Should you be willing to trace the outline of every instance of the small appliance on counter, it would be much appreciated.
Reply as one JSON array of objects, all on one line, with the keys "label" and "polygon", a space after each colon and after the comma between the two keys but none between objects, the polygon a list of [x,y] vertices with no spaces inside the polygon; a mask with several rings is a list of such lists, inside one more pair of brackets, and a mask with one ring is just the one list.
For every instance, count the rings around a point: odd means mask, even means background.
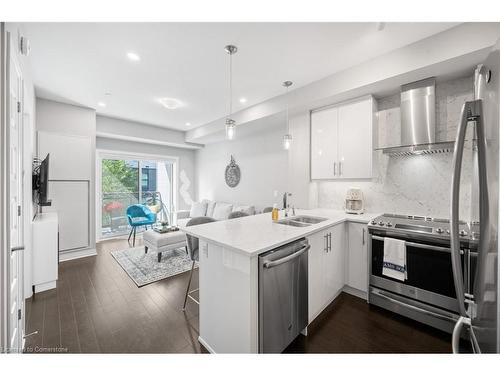
[{"label": "small appliance on counter", "polygon": [[364,199],[362,190],[359,188],[354,188],[354,187],[347,190],[345,201],[345,212],[352,214],[364,214]]}]

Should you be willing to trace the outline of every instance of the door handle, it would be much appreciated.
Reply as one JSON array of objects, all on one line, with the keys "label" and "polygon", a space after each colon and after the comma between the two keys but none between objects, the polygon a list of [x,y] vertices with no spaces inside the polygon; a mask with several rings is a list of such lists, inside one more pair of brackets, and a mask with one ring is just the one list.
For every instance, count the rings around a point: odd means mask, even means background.
[{"label": "door handle", "polygon": [[[454,283],[461,317],[468,315],[465,308],[464,291],[464,284],[460,252],[459,223],[459,204],[460,186],[461,170],[467,126],[469,121],[476,121],[476,130],[478,137],[478,144],[480,207],[480,218],[481,226],[488,227],[488,223],[484,222],[484,215],[488,208],[483,199],[487,193],[485,182],[484,157],[484,136],[482,120],[482,104],[481,100],[465,102],[462,108],[461,119],[458,127],[456,140],[454,150],[452,166],[453,170],[451,188],[451,200],[450,229],[451,259]],[[483,232],[480,236],[483,237]]]},{"label": "door handle", "polygon": [[268,261],[262,264],[266,268],[271,268],[287,262],[301,255],[305,252],[309,250],[310,246],[309,244],[304,246],[299,250],[289,255],[274,261]]},{"label": "door handle", "polygon": [[25,250],[25,247],[23,246],[16,246],[11,248],[11,252],[21,251]]},{"label": "door handle", "polygon": [[443,320],[449,321],[453,322],[454,318],[450,313],[450,316],[445,315],[424,309],[420,307],[413,305],[407,303],[391,297],[382,292],[374,289],[371,293],[389,301],[396,304],[414,311]]},{"label": "door handle", "polygon": [[462,329],[462,328],[464,324],[469,324],[470,326],[470,319],[466,317],[462,316],[460,316],[460,317],[457,321],[454,327],[452,335],[452,350],[453,354],[459,354],[459,342]]}]

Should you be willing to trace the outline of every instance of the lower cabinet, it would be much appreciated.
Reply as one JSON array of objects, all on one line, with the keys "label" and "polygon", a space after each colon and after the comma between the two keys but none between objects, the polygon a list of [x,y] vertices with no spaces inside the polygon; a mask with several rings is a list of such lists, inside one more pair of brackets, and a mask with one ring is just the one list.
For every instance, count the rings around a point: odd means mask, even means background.
[{"label": "lower cabinet", "polygon": [[309,269],[309,284],[308,288],[309,300],[309,323],[316,318],[319,314],[340,292],[345,284],[344,269],[345,224],[341,223],[315,233],[308,237],[310,245],[308,265]]},{"label": "lower cabinet", "polygon": [[349,222],[348,225],[348,237],[347,266],[347,285],[351,287],[366,293],[368,286],[368,261],[367,228],[367,224]]}]

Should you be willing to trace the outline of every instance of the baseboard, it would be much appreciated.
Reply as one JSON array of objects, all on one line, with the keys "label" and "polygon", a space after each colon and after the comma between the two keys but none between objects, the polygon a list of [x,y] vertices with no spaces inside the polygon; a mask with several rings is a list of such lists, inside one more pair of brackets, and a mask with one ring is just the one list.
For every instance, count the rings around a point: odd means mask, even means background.
[{"label": "baseboard", "polygon": [[92,249],[86,249],[76,250],[65,252],[60,253],[59,258],[59,262],[63,262],[77,259],[92,256],[96,256],[97,252],[95,248],[90,248]]},{"label": "baseboard", "polygon": [[34,284],[35,289],[35,293],[39,293],[45,291],[56,288],[57,284],[57,282],[55,281],[52,281],[44,283],[35,285]]},{"label": "baseboard", "polygon": [[343,291],[354,296],[365,300],[366,302],[368,297],[367,293],[358,289],[346,285],[343,287]]},{"label": "baseboard", "polygon": [[201,336],[198,336],[198,340],[203,347],[210,353],[212,354],[216,354],[216,353]]}]

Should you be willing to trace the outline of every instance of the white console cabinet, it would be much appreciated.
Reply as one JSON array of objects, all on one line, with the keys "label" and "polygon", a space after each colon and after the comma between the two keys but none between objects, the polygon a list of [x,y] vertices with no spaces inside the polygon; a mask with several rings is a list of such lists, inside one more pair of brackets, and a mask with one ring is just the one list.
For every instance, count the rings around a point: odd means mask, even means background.
[{"label": "white console cabinet", "polygon": [[49,212],[47,213],[38,214],[33,222],[33,280],[34,292],[40,292],[51,289],[56,287],[56,282],[58,278],[58,257],[59,253],[58,248],[58,216],[56,212]]}]

